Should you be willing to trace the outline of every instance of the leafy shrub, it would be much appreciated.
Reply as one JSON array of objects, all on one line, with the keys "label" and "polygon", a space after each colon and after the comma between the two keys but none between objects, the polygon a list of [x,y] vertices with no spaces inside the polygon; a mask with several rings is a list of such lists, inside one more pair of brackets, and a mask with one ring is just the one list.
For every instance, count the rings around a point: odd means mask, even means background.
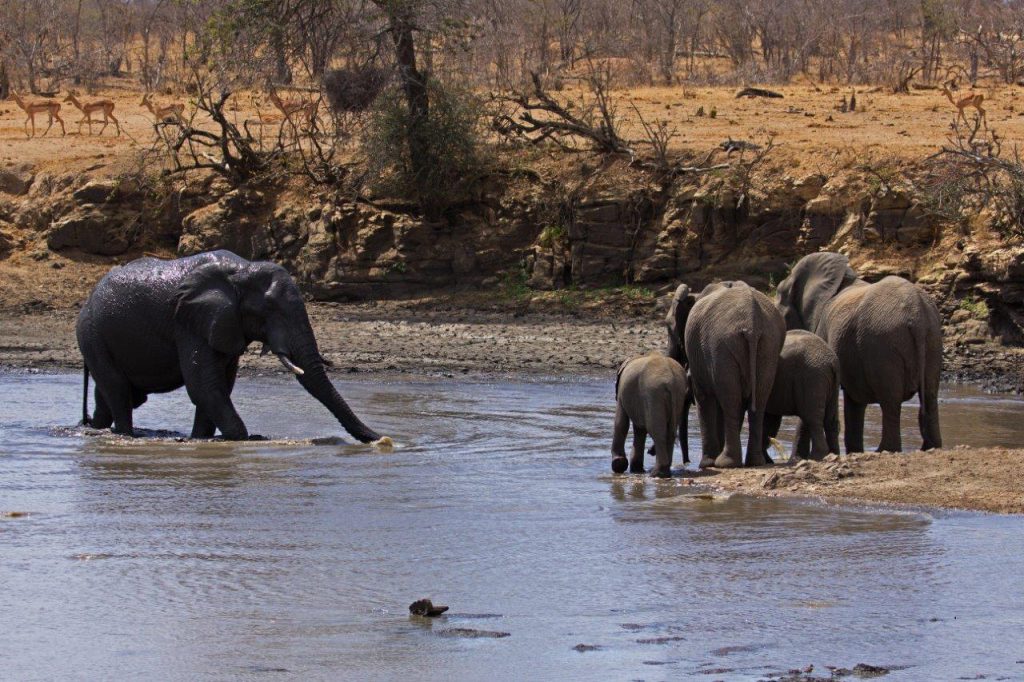
[{"label": "leafy shrub", "polygon": [[[486,161],[480,147],[480,104],[472,94],[430,80],[428,84],[429,106],[427,117],[414,121],[403,93],[396,88],[384,92],[375,104],[364,135],[363,145],[371,170],[377,173],[379,190],[399,196],[415,199],[428,214],[436,214],[453,205],[468,199],[474,186],[486,169]],[[412,158],[414,147],[420,158]]]}]

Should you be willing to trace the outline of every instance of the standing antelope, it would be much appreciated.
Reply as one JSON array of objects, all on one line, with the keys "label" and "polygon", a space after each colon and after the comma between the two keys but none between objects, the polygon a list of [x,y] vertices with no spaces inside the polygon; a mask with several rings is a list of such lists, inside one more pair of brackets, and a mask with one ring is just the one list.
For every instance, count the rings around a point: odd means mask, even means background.
[{"label": "standing antelope", "polygon": [[89,134],[92,135],[92,115],[98,112],[103,114],[103,125],[98,135],[102,135],[104,130],[108,126],[110,121],[114,122],[118,137],[121,133],[119,121],[113,114],[115,105],[113,101],[106,99],[88,101],[84,103],[78,100],[74,93],[69,93],[64,100],[65,103],[70,103],[82,112],[83,116],[78,122],[78,126],[79,136],[81,132],[82,123],[88,123],[89,127]]},{"label": "standing antelope", "polygon": [[[43,134],[44,137],[53,125],[54,120],[59,121],[62,131],[62,135],[66,135],[66,131],[63,120],[59,114],[61,108],[61,104],[51,99],[32,101],[25,102],[16,91],[11,90],[11,95],[17,106],[23,110],[27,115],[25,123],[26,134],[28,134],[29,138],[34,137],[36,131],[35,120],[36,114],[42,113],[46,113],[49,119],[49,123]],[[31,120],[31,134],[29,134],[28,127]]]},{"label": "standing antelope", "polygon": [[942,84],[942,91],[952,104],[957,108],[958,112],[956,120],[959,121],[961,117],[967,125],[967,118],[964,112],[964,108],[971,107],[976,109],[980,118],[984,123],[987,129],[987,119],[985,110],[982,106],[984,99],[984,94],[979,92],[971,92],[962,97],[954,98],[952,93],[948,87],[951,81]]},{"label": "standing antelope", "polygon": [[281,100],[275,91],[269,92],[269,99],[274,105],[294,127],[295,124],[292,117],[298,115],[299,119],[304,119],[308,127],[312,128],[318,106],[318,101],[308,101],[300,99],[288,100]]},{"label": "standing antelope", "polygon": [[185,106],[181,103],[172,103],[167,105],[155,106],[151,100],[151,93],[145,93],[140,104],[147,108],[155,118],[155,124],[158,124],[170,121],[176,122],[180,124],[184,124],[183,112]]}]

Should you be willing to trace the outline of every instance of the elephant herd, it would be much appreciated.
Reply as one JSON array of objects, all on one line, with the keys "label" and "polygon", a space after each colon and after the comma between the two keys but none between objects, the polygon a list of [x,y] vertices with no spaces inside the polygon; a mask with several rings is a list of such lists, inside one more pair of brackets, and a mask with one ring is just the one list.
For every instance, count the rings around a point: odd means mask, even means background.
[{"label": "elephant herd", "polygon": [[[675,291],[667,318],[668,353],[635,358],[622,365],[617,376],[612,469],[643,473],[646,437],[653,437],[654,476],[669,477],[676,437],[688,462],[687,432],[689,408],[696,402],[701,430],[701,467],[737,467],[745,463],[740,437],[744,415],[749,423],[745,465],[767,464],[766,446],[777,433],[784,414],[800,417],[794,455],[817,458],[838,450],[840,386],[844,395],[845,446],[848,452],[862,451],[865,406],[879,403],[884,418],[880,450],[900,451],[900,404],[916,394],[920,397],[919,421],[924,449],[941,447],[937,398],[941,364],[941,328],[937,307],[919,288],[904,279],[889,276],[872,285],[858,278],[843,255],[817,252],[800,260],[779,287],[776,303],[742,282],[718,282],[695,294],[684,283]],[[330,382],[298,286],[283,267],[269,262],[251,262],[225,250],[168,261],[145,257],[113,270],[100,281],[80,311],[75,333],[85,362],[83,423],[132,436],[132,413],[151,395],[185,386],[195,407],[192,438],[210,438],[218,431],[228,440],[251,437],[230,399],[241,355],[251,342],[262,342],[264,353],[273,352],[309,393],[327,407],[349,433],[363,443],[381,439],[355,415]],[[95,380],[95,410],[90,417],[87,407],[90,373]],[[632,423],[634,452],[628,463],[623,445]]]},{"label": "elephant herd", "polygon": [[[804,256],[778,288],[776,302],[742,282],[717,282],[695,295],[684,283],[675,290],[667,317],[668,352],[630,359],[620,367],[616,383],[616,411],[612,447],[612,471],[643,473],[646,436],[652,436],[655,461],[652,476],[669,477],[676,434],[688,463],[687,427],[689,407],[697,402],[702,446],[701,468],[755,466],[771,463],[766,452],[768,443],[778,432],[783,415],[800,417],[793,456],[818,459],[839,451],[839,389],[843,391],[845,451],[862,452],[864,417],[867,404],[880,404],[883,424],[880,451],[901,451],[900,416],[902,402],[919,395],[919,422],[924,450],[941,447],[937,398],[942,358],[941,323],[936,305],[923,291],[905,279],[891,276],[872,284],[860,279],[842,254],[823,252]],[[740,438],[744,415],[749,422],[745,463]],[[627,463],[624,445],[631,423],[633,428],[633,452]]]}]

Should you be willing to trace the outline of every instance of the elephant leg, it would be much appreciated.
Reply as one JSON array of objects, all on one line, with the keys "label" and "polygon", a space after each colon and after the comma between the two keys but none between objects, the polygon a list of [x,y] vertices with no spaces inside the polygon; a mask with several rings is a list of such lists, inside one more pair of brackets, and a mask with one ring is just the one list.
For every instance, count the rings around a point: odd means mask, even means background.
[{"label": "elephant leg", "polygon": [[633,424],[633,446],[629,469],[631,473],[644,473],[644,451],[647,435],[647,431],[635,422]]},{"label": "elephant leg", "polygon": [[690,463],[689,453],[688,432],[688,408],[682,414],[678,428],[678,435],[682,452],[684,465]]},{"label": "elephant leg", "polygon": [[652,476],[663,478],[671,478],[671,464],[673,455],[677,424],[670,416],[667,410],[663,408],[653,410],[651,421],[651,434],[655,448],[655,466],[651,471]]},{"label": "elephant leg", "polygon": [[617,404],[614,425],[611,452],[613,456],[612,465],[613,472],[618,473],[622,473],[626,471],[628,465],[625,450],[625,442],[629,428],[629,419],[621,404]]},{"label": "elephant leg", "polygon": [[248,432],[242,420],[236,411],[230,399],[230,388],[223,356],[219,357],[213,349],[201,343],[196,343],[190,348],[180,347],[182,373],[187,392],[194,405],[215,424],[225,439],[232,440],[244,440],[248,438]]},{"label": "elephant leg", "polygon": [[942,447],[942,442],[939,424],[939,415],[937,397],[937,391],[930,391],[926,390],[919,392],[920,405],[918,419],[923,440],[921,450],[928,450]]},{"label": "elephant leg", "polygon": [[892,400],[881,404],[882,418],[882,437],[877,451],[900,452],[902,449],[901,445],[900,422],[902,404],[897,400]]},{"label": "elephant leg", "polygon": [[212,420],[198,407],[196,407],[192,430],[189,438],[196,439],[206,439],[213,438],[216,430],[216,426]]},{"label": "elephant leg", "polygon": [[828,453],[839,454],[839,439],[838,400],[838,396],[833,396],[828,399],[824,417],[823,428],[825,433],[826,443]]},{"label": "elephant leg", "polygon": [[864,452],[864,445],[863,431],[866,405],[852,400],[848,393],[844,393],[844,438],[847,454]]},{"label": "elephant leg", "polygon": [[[718,468],[730,468],[743,466],[743,453],[740,438],[742,423],[743,410],[741,405],[729,406],[727,410],[725,405],[721,405],[720,415],[724,432],[724,447],[714,461],[714,466]],[[759,427],[757,437],[761,438],[761,432]],[[763,457],[757,463],[763,465]]]},{"label": "elephant leg", "polygon": [[776,438],[780,429],[782,420],[782,415],[770,414],[765,414],[763,418],[762,445],[763,451],[767,453],[770,446],[771,439]]},{"label": "elephant leg", "polygon": [[748,437],[746,461],[746,466],[764,466],[762,465],[773,463],[767,455],[763,437],[764,431],[764,412],[751,407],[747,412],[748,424]]},{"label": "elephant leg", "polygon": [[720,409],[714,397],[708,397],[698,403],[698,414],[700,425],[702,448],[702,457],[698,468],[704,469],[713,466],[715,459],[721,448],[719,437],[720,429]]},{"label": "elephant leg", "polygon": [[805,433],[809,434],[810,446],[810,457],[815,460],[822,460],[829,451],[829,446],[826,437],[825,429],[820,421],[815,421],[809,422],[801,419],[801,430]]},{"label": "elephant leg", "polygon": [[128,379],[104,358],[97,362],[95,358],[89,361],[90,370],[96,383],[97,394],[102,398],[97,400],[97,410],[101,412],[102,422],[113,423],[113,432],[121,435],[134,436],[132,411],[133,399],[133,389]]},{"label": "elephant leg", "polygon": [[809,431],[803,419],[800,419],[797,425],[792,447],[793,447],[791,458],[795,460],[800,459],[806,459],[810,458],[811,448],[811,441]]},{"label": "elephant leg", "polygon": [[94,397],[95,407],[93,415],[89,425],[97,429],[108,429],[113,423],[113,415],[98,385],[94,387]]}]

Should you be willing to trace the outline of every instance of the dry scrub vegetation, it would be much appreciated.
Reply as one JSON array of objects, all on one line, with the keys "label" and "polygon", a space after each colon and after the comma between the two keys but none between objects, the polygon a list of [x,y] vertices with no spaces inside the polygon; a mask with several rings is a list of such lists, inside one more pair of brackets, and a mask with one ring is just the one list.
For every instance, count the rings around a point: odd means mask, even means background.
[{"label": "dry scrub vegetation", "polygon": [[[23,113],[9,98],[0,107],[0,163],[126,172],[126,152],[151,150],[148,162],[175,173],[209,169],[239,183],[295,171],[318,184],[361,186],[367,176],[386,179],[382,190],[420,199],[425,208],[468,197],[468,184],[491,170],[494,156],[478,148],[530,138],[542,150],[570,147],[641,157],[664,166],[688,150],[704,153],[730,140],[776,143],[774,155],[792,168],[827,172],[853,164],[919,160],[945,144],[959,109],[951,102],[982,94],[988,123],[1005,141],[1024,133],[1021,114],[1024,8],[1018,3],[943,0],[756,2],[737,0],[512,0],[498,3],[464,0],[5,0],[0,3],[0,100],[14,87],[38,100],[75,90],[83,101],[110,99],[124,124],[124,136],[77,134],[78,111],[64,104],[70,135],[24,140]],[[521,134],[528,107],[545,97],[558,104],[535,115],[531,136]],[[768,86],[782,98],[736,98],[738,87]],[[183,121],[153,123],[158,108],[184,105]],[[142,107],[141,94],[149,92],[156,109]],[[438,183],[455,196],[433,196]]]}]

